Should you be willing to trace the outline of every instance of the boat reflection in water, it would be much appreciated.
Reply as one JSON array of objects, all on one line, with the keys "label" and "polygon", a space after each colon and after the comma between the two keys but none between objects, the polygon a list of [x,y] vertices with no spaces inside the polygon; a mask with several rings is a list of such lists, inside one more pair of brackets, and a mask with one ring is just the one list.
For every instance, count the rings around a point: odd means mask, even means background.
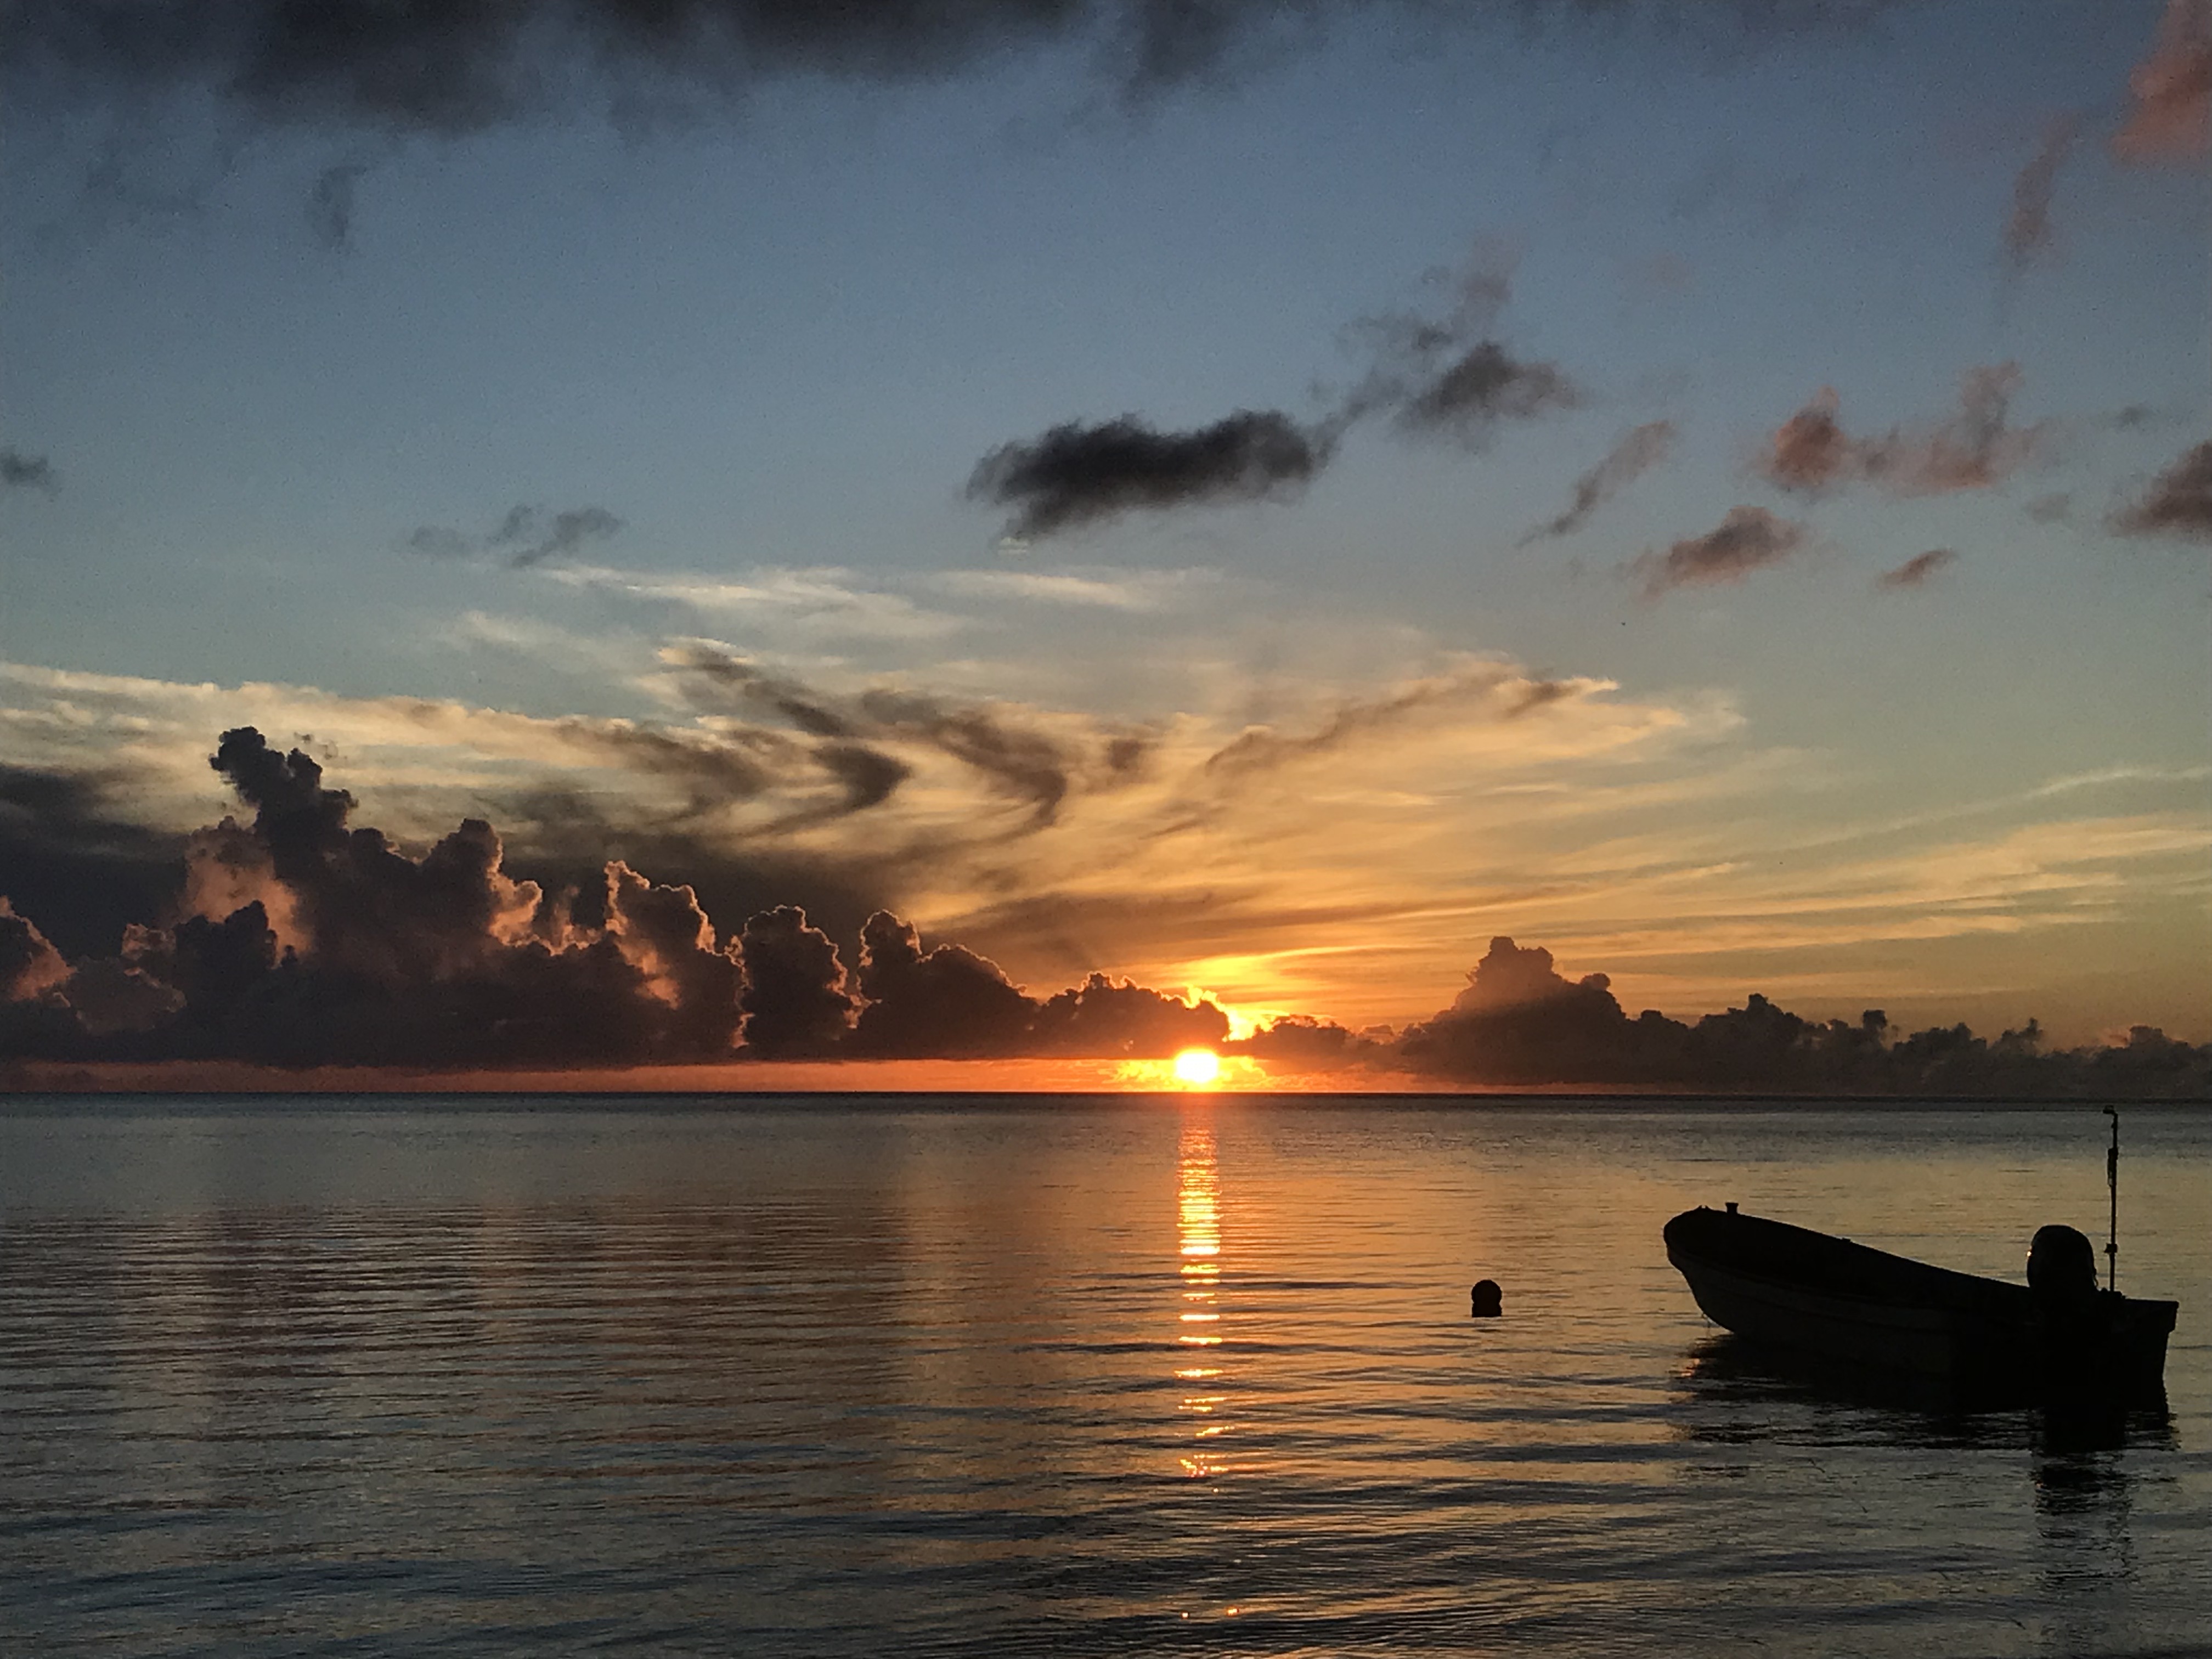
[{"label": "boat reflection in water", "polygon": [[1194,1115],[1184,1121],[1178,1149],[1177,1236],[1181,1290],[1177,1337],[1179,1363],[1174,1376],[1185,1386],[1178,1410],[1199,1419],[1193,1436],[1197,1443],[1179,1459],[1182,1473],[1198,1480],[1225,1472],[1217,1440],[1228,1428],[1220,1413],[1227,1402],[1219,1351],[1222,1346],[1220,1293],[1221,1254],[1220,1186],[1214,1136],[1209,1116]]},{"label": "boat reflection in water", "polygon": [[[1842,1367],[1717,1332],[1692,1347],[1676,1374],[1668,1409],[1674,1437],[1687,1454],[1684,1478],[1744,1498],[1784,1462],[1811,1470],[1832,1497],[1829,1542],[1839,1559],[1874,1555],[1877,1547],[1920,1552],[1943,1595],[1966,1607],[2002,1592],[2007,1577],[1990,1564],[2019,1558],[2023,1541],[2050,1618],[2050,1651],[2084,1654],[2112,1651],[2112,1631],[2127,1626],[2142,1566],[2131,1522],[2143,1455],[2174,1452],[2179,1441],[2166,1406],[2087,1411],[2033,1405],[1964,1412],[1944,1398],[1940,1385],[1891,1371]],[[1717,1535],[1727,1535],[1758,1504],[1717,1504],[1706,1510]]]}]

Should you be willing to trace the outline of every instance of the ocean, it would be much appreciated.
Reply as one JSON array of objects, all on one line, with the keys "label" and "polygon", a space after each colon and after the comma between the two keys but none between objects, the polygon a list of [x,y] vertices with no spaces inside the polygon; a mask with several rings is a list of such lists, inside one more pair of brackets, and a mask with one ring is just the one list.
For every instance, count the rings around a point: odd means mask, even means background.
[{"label": "ocean", "polygon": [[[2022,1412],[1946,1416],[1831,1392],[1765,1370],[1703,1320],[1659,1242],[1668,1215],[1723,1201],[1968,1270],[2016,1279],[2034,1227],[2063,1220],[2105,1239],[2104,1121],[2095,1110],[1370,1100],[1190,1095],[1103,1099],[33,1098],[0,1100],[0,1649],[26,1655],[2066,1655],[2212,1653],[2212,1114],[2200,1108],[2123,1111],[2120,1287],[2181,1301],[2162,1410],[2085,1443]],[[1500,1284],[1504,1317],[1468,1319],[1469,1285]]]}]

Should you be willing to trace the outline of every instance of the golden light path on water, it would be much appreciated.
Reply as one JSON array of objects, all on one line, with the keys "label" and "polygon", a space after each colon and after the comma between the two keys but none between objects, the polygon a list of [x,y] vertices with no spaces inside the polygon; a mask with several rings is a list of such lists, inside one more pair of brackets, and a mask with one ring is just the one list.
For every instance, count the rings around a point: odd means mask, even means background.
[{"label": "golden light path on water", "polygon": [[1179,1410],[1201,1419],[1192,1436],[1198,1443],[1179,1460],[1183,1472],[1197,1480],[1224,1473],[1228,1467],[1213,1443],[1228,1430],[1220,1413],[1227,1401],[1218,1352],[1223,1343],[1219,1301],[1222,1243],[1219,1176],[1210,1108],[1188,1108],[1179,1142],[1177,1223],[1181,1305],[1177,1340],[1184,1363],[1174,1373],[1187,1386]]}]

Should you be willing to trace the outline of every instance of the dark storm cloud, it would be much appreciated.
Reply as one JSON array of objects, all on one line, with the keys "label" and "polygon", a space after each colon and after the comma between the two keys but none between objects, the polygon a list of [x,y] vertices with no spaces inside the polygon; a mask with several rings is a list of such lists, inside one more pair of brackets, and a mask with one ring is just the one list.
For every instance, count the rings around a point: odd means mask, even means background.
[{"label": "dark storm cloud", "polygon": [[2010,424],[2010,407],[2022,380],[2017,365],[2008,363],[1972,368],[1962,376],[1958,411],[1936,426],[1917,428],[1896,428],[1879,437],[1853,438],[1838,421],[1839,399],[1832,388],[1825,388],[1775,432],[1758,469],[1767,480],[1784,490],[1815,496],[1844,483],[1865,482],[1901,496],[1993,488],[2035,456],[2049,435],[2046,422],[2019,427]]},{"label": "dark storm cloud", "polygon": [[1597,508],[1646,471],[1663,462],[1673,451],[1676,433],[1672,421],[1660,420],[1637,426],[1621,437],[1607,454],[1575,482],[1567,507],[1559,515],[1522,538],[1522,545],[1571,533],[1580,528]]},{"label": "dark storm cloud", "polygon": [[0,488],[36,489],[50,495],[58,494],[59,477],[46,456],[25,453],[10,447],[0,448]]},{"label": "dark storm cloud", "polygon": [[1381,14],[1434,27],[1514,26],[1549,19],[1620,24],[1645,15],[1737,40],[1853,19],[1877,9],[1877,0],[1707,0],[1697,8],[1603,0],[1491,0],[1441,10],[1409,0],[922,0],[835,4],[812,0],[461,0],[442,4],[345,0],[16,0],[0,16],[7,64],[19,80],[58,98],[100,98],[123,110],[151,94],[191,90],[258,122],[456,137],[534,118],[590,109],[621,119],[729,108],[761,80],[794,76],[879,82],[919,82],[980,68],[1029,51],[1072,46],[1089,51],[1102,77],[1129,100],[1182,85],[1217,83],[1251,58],[1315,41],[1334,24]]},{"label": "dark storm cloud", "polygon": [[2157,477],[2142,496],[2112,516],[2113,529],[2128,535],[2180,537],[2201,539],[2212,538],[2212,440],[2193,446]]},{"label": "dark storm cloud", "polygon": [[2113,155],[2128,162],[2185,161],[2203,155],[2212,139],[2212,0],[2169,0],[2148,53],[2130,75],[2131,106],[2127,121],[2112,140]]},{"label": "dark storm cloud", "polygon": [[2015,178],[2009,215],[2002,234],[2007,258],[2014,272],[2021,270],[2051,246],[2052,237],[2051,210],[2057,174],[2073,146],[2081,124],[2078,117],[2069,113],[2048,122],[2036,150]]},{"label": "dark storm cloud", "polygon": [[1884,589],[1900,590],[1918,588],[1957,562],[1960,555],[1953,549],[1937,548],[1912,556],[1893,568],[1881,574],[1876,580],[1876,585]]},{"label": "dark storm cloud", "polygon": [[449,528],[425,526],[411,533],[408,544],[416,551],[439,557],[462,558],[485,553],[501,557],[512,568],[522,568],[572,556],[592,544],[609,539],[623,529],[623,520],[601,507],[587,505],[556,511],[520,503],[490,532],[475,537]]},{"label": "dark storm cloud", "polygon": [[1302,489],[1326,465],[1334,447],[1331,435],[1300,425],[1280,411],[1243,410],[1204,427],[1180,431],[1161,431],[1131,414],[1095,424],[1068,421],[1032,440],[1008,442],[979,461],[966,486],[968,497],[1013,509],[1006,533],[1028,539],[1100,522],[1138,509],[1163,510],[1194,505],[1282,498]]},{"label": "dark storm cloud", "polygon": [[1779,518],[1759,507],[1740,505],[1730,509],[1720,525],[1705,535],[1677,541],[1662,553],[1649,551],[1631,563],[1630,573],[1643,578],[1647,596],[1656,599],[1677,587],[1737,583],[1758,570],[1779,562],[1804,544],[1808,534],[1803,526]]}]

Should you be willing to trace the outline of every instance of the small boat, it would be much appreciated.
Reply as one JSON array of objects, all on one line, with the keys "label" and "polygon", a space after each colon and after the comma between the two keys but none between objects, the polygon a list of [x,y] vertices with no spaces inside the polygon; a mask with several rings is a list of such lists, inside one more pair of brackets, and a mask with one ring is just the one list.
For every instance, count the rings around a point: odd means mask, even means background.
[{"label": "small boat", "polygon": [[1676,1216],[1663,1229],[1668,1255],[1706,1316],[1741,1339],[1845,1374],[1882,1375],[1934,1386],[1951,1402],[1972,1405],[2154,1406],[2162,1403],[2164,1355],[2179,1307],[2173,1301],[2133,1298],[2097,1287],[2094,1254],[2086,1237],[2066,1226],[2039,1230],[2024,1285],[1945,1269],[1789,1224],[1740,1212],[1733,1202],[1723,1212],[1701,1206]]}]

